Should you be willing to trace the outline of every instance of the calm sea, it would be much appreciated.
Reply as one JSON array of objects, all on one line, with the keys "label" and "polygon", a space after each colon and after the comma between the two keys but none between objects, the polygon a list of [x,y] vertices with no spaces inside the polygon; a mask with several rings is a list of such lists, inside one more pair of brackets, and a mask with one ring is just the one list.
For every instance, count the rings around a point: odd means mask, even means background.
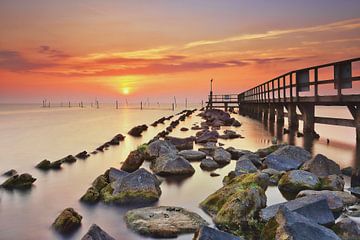
[{"label": "calm sea", "polygon": [[[110,167],[119,167],[130,151],[150,139],[168,125],[169,121],[155,128],[151,127],[144,133],[142,138],[127,136],[125,141],[103,153],[93,155],[86,160],[80,160],[70,165],[64,164],[62,170],[43,172],[33,167],[43,159],[56,160],[68,155],[77,153],[84,150],[91,151],[111,138],[118,133],[126,134],[134,125],[149,124],[163,116],[168,116],[183,110],[179,108],[175,110],[162,110],[116,109],[112,106],[102,106],[98,109],[89,107],[81,108],[41,108],[37,105],[0,105],[0,173],[13,168],[20,173],[28,172],[38,179],[30,191],[10,191],[0,190],[0,239],[65,239],[50,228],[55,218],[64,208],[73,207],[83,216],[82,227],[68,239],[80,239],[86,232],[92,223],[96,223],[116,239],[137,239],[142,238],[127,229],[122,217],[128,208],[100,204],[90,207],[80,203],[79,199],[95,178]],[[214,178],[200,169],[199,163],[192,163],[197,172],[191,177],[179,183],[164,181],[161,186],[162,192],[161,199],[154,205],[166,205],[181,206],[198,213],[211,223],[211,219],[198,208],[198,203],[221,186],[223,177],[236,166],[234,160],[230,165],[216,171],[222,176]],[[290,141],[299,146],[305,146],[315,154],[321,153],[336,161],[343,167],[352,165],[355,159],[355,130],[351,128],[317,125],[316,130],[321,136],[320,140],[310,143],[298,138],[286,135],[281,138],[285,142]],[[272,134],[276,134],[276,126],[265,126],[261,122],[237,115],[233,115],[244,125],[236,130],[246,138],[234,140],[220,140],[226,147],[231,146],[243,149],[254,150],[271,145]],[[317,108],[317,115],[352,118],[345,108]],[[192,131],[184,132],[178,130],[183,126],[191,127],[193,123],[198,123],[202,120],[194,114],[174,130],[173,136],[187,137],[196,134]],[[268,205],[284,201],[276,187],[270,187],[267,191]],[[192,239],[192,235],[183,235],[178,239]],[[6,179],[0,176],[0,182]],[[326,143],[329,138],[330,144]]]}]

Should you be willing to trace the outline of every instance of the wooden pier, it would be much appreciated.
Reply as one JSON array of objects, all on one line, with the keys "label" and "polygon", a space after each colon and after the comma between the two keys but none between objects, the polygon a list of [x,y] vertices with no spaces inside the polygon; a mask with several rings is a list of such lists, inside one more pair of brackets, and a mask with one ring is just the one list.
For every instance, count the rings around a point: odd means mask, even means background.
[{"label": "wooden pier", "polygon": [[[284,118],[288,117],[288,125],[291,130],[298,130],[299,124],[299,120],[303,120],[303,132],[308,135],[315,134],[315,123],[351,127],[356,128],[356,132],[357,142],[360,142],[360,81],[360,76],[353,76],[353,70],[355,63],[360,68],[360,58],[355,58],[342,61],[329,63],[325,64],[292,71],[272,79],[239,94],[219,95],[214,95],[210,92],[207,108],[223,108],[226,110],[230,107],[238,107],[240,114],[246,115],[255,118],[284,124]],[[315,106],[344,106],[348,108],[353,119],[345,119],[340,117],[334,118],[315,116]],[[330,79],[322,79],[318,76],[325,71],[327,76],[331,76]]]}]

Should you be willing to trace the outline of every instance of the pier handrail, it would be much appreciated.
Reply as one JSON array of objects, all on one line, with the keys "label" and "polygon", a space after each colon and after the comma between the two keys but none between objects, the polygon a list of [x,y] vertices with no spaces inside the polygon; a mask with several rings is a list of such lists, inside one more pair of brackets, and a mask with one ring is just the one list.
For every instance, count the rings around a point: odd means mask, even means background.
[{"label": "pier handrail", "polygon": [[[310,92],[310,86],[314,86],[314,94],[309,96],[314,98],[315,101],[319,98],[319,85],[329,84],[333,83],[334,87],[337,91],[337,97],[338,101],[341,101],[341,96],[343,95],[342,90],[348,88],[352,88],[351,82],[360,81],[360,76],[352,76],[351,65],[352,63],[360,61],[360,58],[353,58],[346,60],[324,64],[301,69],[291,71],[276,77],[268,81],[254,87],[242,93],[238,94],[238,103],[245,102],[267,103],[276,102],[296,102],[300,101],[300,92]],[[334,79],[319,80],[318,71],[319,70],[327,67],[334,67],[333,73]],[[310,82],[310,71],[313,71],[313,80]],[[350,75],[350,77],[343,78],[344,74]],[[338,74],[339,75],[336,79],[334,74]],[[303,82],[298,82],[302,77]],[[350,71],[349,73],[345,73],[345,71]],[[286,83],[286,79],[288,79],[288,84]],[[295,87],[295,94],[293,90]]]}]

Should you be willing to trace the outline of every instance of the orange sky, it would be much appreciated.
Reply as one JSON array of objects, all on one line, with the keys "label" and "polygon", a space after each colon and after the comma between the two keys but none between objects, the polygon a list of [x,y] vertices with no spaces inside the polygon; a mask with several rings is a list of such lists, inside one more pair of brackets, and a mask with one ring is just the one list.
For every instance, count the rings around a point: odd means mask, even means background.
[{"label": "orange sky", "polygon": [[179,99],[187,97],[191,102],[204,99],[209,89],[209,79],[214,78],[215,93],[238,93],[266,80],[288,71],[308,66],[360,56],[360,1],[299,1],[295,2],[280,0],[268,2],[264,1],[202,1],[198,0],[170,1],[61,1],[57,2],[40,0],[32,1],[0,1],[0,102],[41,102],[43,98],[53,101],[63,101],[72,100],[93,101],[96,97],[102,101],[110,101],[127,98],[134,101],[139,101],[148,98],[153,101],[170,101],[175,94]]}]

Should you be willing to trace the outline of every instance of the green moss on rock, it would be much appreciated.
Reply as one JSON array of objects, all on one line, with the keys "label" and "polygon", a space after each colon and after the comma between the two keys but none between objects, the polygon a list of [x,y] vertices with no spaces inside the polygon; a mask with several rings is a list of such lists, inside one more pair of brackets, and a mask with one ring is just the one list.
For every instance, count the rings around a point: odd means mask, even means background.
[{"label": "green moss on rock", "polygon": [[109,182],[108,183],[107,178],[105,175],[101,175],[99,176],[93,181],[92,185],[96,190],[100,192],[101,190],[102,189],[107,186]]},{"label": "green moss on rock", "polygon": [[81,198],[80,200],[87,203],[94,203],[98,202],[100,198],[100,194],[98,190],[96,188],[92,187],[90,187],[87,191]]},{"label": "green moss on rock", "polygon": [[37,181],[36,180],[36,178],[33,178],[32,175],[26,173],[19,175],[17,174],[7,179],[1,186],[5,188],[11,189],[16,188],[20,189],[24,188],[28,188],[32,186],[33,182]]},{"label": "green moss on rock", "polygon": [[73,208],[66,208],[66,209],[62,211],[62,212],[56,219],[53,224],[53,227],[58,231],[61,233],[69,233],[80,227],[82,218],[82,216],[76,212]]}]

